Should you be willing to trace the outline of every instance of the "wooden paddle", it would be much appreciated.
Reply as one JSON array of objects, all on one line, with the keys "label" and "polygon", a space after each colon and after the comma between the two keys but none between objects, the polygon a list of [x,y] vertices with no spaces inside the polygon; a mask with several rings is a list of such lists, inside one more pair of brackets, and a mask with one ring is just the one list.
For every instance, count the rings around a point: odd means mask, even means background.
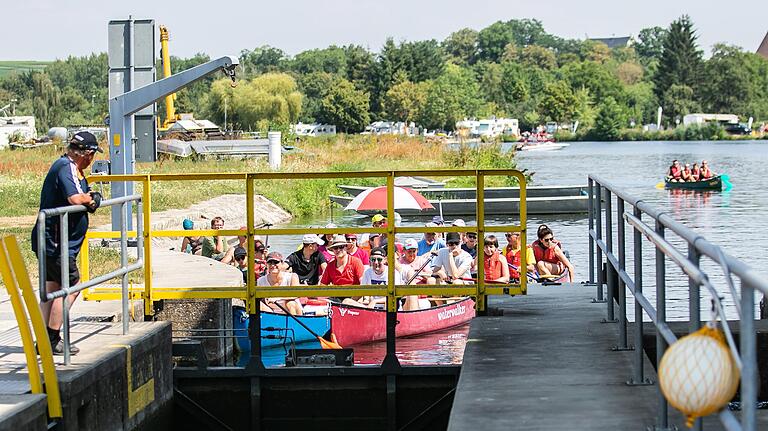
[{"label": "wooden paddle", "polygon": [[335,334],[331,333],[331,342],[325,339],[317,334],[311,329],[297,318],[297,317],[293,315],[279,303],[275,302],[274,304],[279,308],[287,315],[294,319],[298,323],[306,330],[312,335],[315,336],[320,343],[323,349],[342,349],[343,347],[338,344]]}]

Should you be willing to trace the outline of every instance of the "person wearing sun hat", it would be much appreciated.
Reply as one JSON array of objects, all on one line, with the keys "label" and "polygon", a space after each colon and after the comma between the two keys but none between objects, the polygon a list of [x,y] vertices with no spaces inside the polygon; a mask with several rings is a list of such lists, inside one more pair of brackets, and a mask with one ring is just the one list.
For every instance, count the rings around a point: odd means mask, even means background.
[{"label": "person wearing sun hat", "polygon": [[320,285],[359,285],[363,275],[365,267],[358,257],[350,256],[347,252],[347,240],[344,235],[335,235],[327,247],[334,254],[334,258],[330,260],[320,280]]},{"label": "person wearing sun hat", "polygon": [[327,262],[323,254],[318,251],[319,246],[324,244],[323,240],[319,238],[316,234],[305,234],[302,239],[302,248],[294,252],[287,257],[286,262],[293,272],[298,275],[300,284],[315,285],[319,282],[320,275],[324,272],[327,265]]},{"label": "person wearing sun hat", "polygon": [[[258,278],[257,282],[257,286],[263,287],[284,286],[295,286],[299,284],[299,279],[297,274],[282,271],[280,267],[283,262],[283,255],[279,252],[275,251],[269,253],[266,258],[267,266],[267,274]],[[295,299],[289,299],[283,298],[277,299],[267,298],[261,302],[260,307],[261,311],[284,313],[282,309],[274,304],[278,302],[293,315],[303,315],[301,304]]]}]

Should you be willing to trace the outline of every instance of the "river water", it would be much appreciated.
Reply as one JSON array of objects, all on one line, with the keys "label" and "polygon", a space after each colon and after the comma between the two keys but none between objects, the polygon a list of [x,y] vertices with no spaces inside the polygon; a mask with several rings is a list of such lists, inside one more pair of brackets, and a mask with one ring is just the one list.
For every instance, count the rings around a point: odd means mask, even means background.
[{"label": "river water", "polygon": [[[766,272],[762,265],[768,256],[768,230],[762,226],[761,220],[768,205],[768,181],[762,174],[768,172],[768,141],[668,142],[578,142],[558,151],[516,153],[518,168],[534,172],[532,185],[587,185],[587,174],[595,174],[663,210],[669,211],[677,220],[700,233],[711,242],[723,246],[726,252],[750,264],[759,271]],[[727,173],[734,186],[731,191],[683,193],[656,188],[673,159],[691,163],[706,159],[715,173]],[[586,215],[568,216],[528,217],[529,241],[540,223],[547,223],[569,253],[576,270],[576,281],[588,280],[588,222]],[[455,337],[426,336],[405,342],[397,341],[400,359],[414,358],[413,363],[454,363],[462,357],[454,353],[463,350],[463,342],[466,338],[466,329],[462,328]],[[673,263],[667,260],[667,311],[669,320],[688,320],[688,292],[687,279]],[[703,257],[702,266],[724,299],[728,318],[735,318],[736,314],[722,272],[716,264]],[[643,255],[644,289],[651,302],[655,304],[654,267],[654,249],[644,238]],[[369,226],[369,218],[353,214],[334,214],[333,222],[341,226]],[[271,236],[271,248],[286,252],[296,249],[299,237]],[[360,362],[367,363],[382,356],[384,347],[381,343],[361,349]],[[293,220],[290,227],[324,226],[330,219]],[[627,267],[633,272],[631,230],[627,227]],[[710,295],[702,290],[702,318],[709,318]],[[668,239],[685,254],[686,248],[682,240],[670,234]],[[404,219],[403,226],[421,225],[425,219]],[[516,217],[509,220],[490,219],[486,223],[517,222]],[[628,292],[628,309],[633,310],[632,295]],[[473,217],[466,217],[466,222],[473,222]],[[613,244],[617,243],[615,226]]]}]

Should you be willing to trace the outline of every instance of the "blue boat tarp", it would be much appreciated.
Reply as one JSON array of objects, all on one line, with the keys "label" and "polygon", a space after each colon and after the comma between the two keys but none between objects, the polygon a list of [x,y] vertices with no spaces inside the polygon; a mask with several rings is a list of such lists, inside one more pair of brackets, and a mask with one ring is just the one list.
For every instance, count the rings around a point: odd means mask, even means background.
[{"label": "blue boat tarp", "polygon": [[[281,346],[285,343],[289,345],[292,337],[297,345],[317,339],[292,318],[283,314],[261,312],[261,324],[262,348]],[[233,326],[238,346],[241,351],[250,351],[250,341],[247,337],[247,332],[249,317],[244,307],[233,307]],[[330,318],[326,316],[295,316],[321,337],[330,330]],[[263,338],[267,336],[277,336],[274,338]]]}]

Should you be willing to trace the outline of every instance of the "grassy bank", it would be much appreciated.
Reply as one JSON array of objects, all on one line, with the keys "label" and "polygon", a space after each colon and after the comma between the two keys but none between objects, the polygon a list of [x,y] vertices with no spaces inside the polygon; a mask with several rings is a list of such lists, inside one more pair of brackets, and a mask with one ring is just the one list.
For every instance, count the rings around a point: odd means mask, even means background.
[{"label": "grassy bank", "polygon": [[[389,136],[340,135],[335,137],[313,138],[296,143],[297,151],[283,155],[282,172],[334,172],[371,170],[515,168],[513,154],[503,154],[499,146],[490,144],[477,149],[463,147],[458,150],[447,150],[445,144],[426,142],[420,138],[408,138]],[[30,273],[36,273],[36,261],[30,251],[29,236],[38,209],[41,185],[50,165],[64,150],[60,147],[49,146],[30,150],[0,151],[0,192],[4,205],[0,206],[0,235],[12,234],[18,236]],[[256,192],[265,196],[298,218],[326,214],[330,209],[328,195],[340,193],[336,184],[383,185],[383,179],[320,179],[316,180],[268,180],[256,184]],[[192,181],[152,182],[152,197],[153,211],[181,208],[224,194],[245,192],[244,181],[215,180],[206,182]],[[159,173],[264,172],[269,170],[265,157],[241,160],[234,159],[208,160],[178,159],[164,159],[156,163],[139,163],[136,170],[141,173]],[[118,254],[112,250],[94,247],[90,254],[94,260],[92,267],[103,273],[104,269],[117,267]],[[91,225],[107,224],[110,219],[109,209],[100,209],[92,218]],[[514,184],[513,178],[491,177],[486,182],[488,187]],[[447,178],[449,186],[471,186],[475,180],[466,178]]]},{"label": "grassy bank", "polygon": [[[712,123],[702,126],[697,125],[683,126],[675,128],[655,131],[643,131],[639,129],[623,129],[619,131],[615,141],[695,141],[710,140],[717,141],[721,140],[725,141],[732,140],[768,140],[768,133],[761,136],[741,135],[732,135],[727,133],[723,128],[716,124]],[[566,131],[560,131],[555,134],[555,140],[562,142],[587,141],[601,141],[605,139],[599,139],[592,135],[590,130],[573,133]]]}]

